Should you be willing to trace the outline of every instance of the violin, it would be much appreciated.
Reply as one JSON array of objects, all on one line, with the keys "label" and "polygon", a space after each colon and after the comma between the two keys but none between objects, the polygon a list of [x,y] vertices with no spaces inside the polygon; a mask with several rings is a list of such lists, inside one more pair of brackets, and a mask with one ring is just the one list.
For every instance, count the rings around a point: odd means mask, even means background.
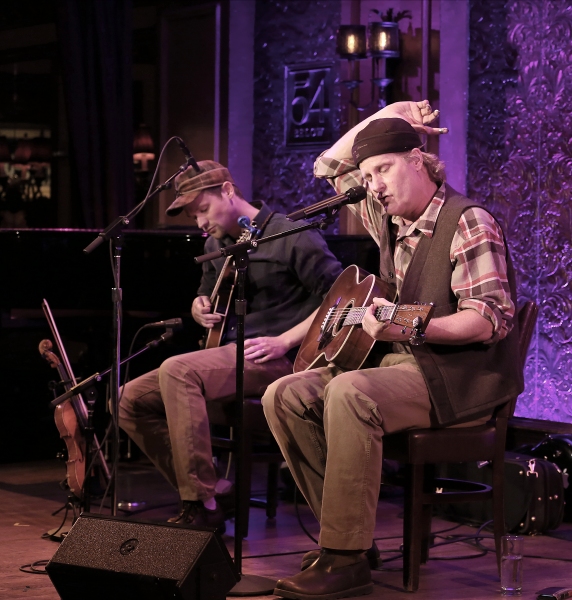
[{"label": "violin", "polygon": [[[88,417],[87,409],[82,396],[78,394],[56,405],[54,414],[55,422],[61,438],[65,442],[67,450],[66,473],[66,480],[69,489],[77,498],[81,498],[86,475],[86,443],[84,433]],[[76,383],[73,374],[68,372],[65,366],[59,358],[52,350],[53,346],[50,340],[45,339],[39,343],[39,353],[47,360],[51,367],[57,369],[60,380],[68,392]],[[97,440],[94,435],[94,449],[97,453],[99,464],[102,468],[104,477],[108,482],[110,475],[106,463]]]}]

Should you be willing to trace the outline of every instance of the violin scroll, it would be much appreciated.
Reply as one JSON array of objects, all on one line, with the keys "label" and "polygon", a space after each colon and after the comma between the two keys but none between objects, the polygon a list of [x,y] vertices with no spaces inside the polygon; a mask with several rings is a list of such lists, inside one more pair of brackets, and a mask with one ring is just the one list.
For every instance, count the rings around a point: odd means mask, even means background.
[{"label": "violin scroll", "polygon": [[47,339],[45,339],[40,342],[38,349],[42,357],[46,359],[52,368],[58,368],[61,364],[61,362],[57,355],[52,352],[53,345],[51,341]]}]

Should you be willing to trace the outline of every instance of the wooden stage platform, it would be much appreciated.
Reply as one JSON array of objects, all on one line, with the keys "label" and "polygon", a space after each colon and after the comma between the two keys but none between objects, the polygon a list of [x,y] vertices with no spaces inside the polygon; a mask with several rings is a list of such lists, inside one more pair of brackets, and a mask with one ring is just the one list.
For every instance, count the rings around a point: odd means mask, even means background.
[{"label": "wooden stage platform", "polygon": [[[56,600],[59,596],[40,565],[37,573],[23,566],[51,558],[58,546],[56,542],[41,538],[44,533],[58,527],[62,520],[63,512],[53,515],[66,501],[66,495],[57,484],[65,475],[64,464],[54,461],[0,465],[0,600],[37,599]],[[414,597],[424,600],[474,600],[501,597],[494,552],[483,552],[466,542],[458,542],[434,548],[428,563],[422,567],[420,588]],[[294,504],[282,500],[276,520],[267,520],[263,508],[251,508],[250,534],[243,544],[243,573],[276,579],[293,574],[298,570],[302,553],[316,547],[303,531],[297,519]],[[535,599],[540,588],[572,586],[572,524],[566,523],[550,535],[525,538],[524,581],[523,600]],[[399,600],[409,595],[402,590],[399,550],[402,528],[400,495],[395,493],[382,494],[379,504],[376,538],[384,559],[383,567],[373,573],[374,589],[371,600]],[[162,522],[177,512],[177,496],[163,481],[150,465],[140,462],[121,464],[118,482],[118,499],[126,501],[145,501],[144,509],[133,515],[121,514],[123,518]],[[438,543],[447,541],[452,536],[473,536],[477,530],[435,518],[433,527]],[[317,536],[318,526],[306,505],[300,505],[299,512],[303,523],[313,536]],[[231,520],[223,537],[232,556],[234,547],[233,524]],[[265,485],[261,475],[256,481],[262,495]],[[487,548],[492,548],[491,538],[481,542]]]}]

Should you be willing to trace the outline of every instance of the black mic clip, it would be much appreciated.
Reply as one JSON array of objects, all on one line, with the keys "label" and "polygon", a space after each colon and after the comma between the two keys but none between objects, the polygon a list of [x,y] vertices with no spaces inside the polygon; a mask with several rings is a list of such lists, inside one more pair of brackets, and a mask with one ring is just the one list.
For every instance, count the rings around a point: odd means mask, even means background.
[{"label": "black mic clip", "polygon": [[173,328],[168,328],[166,332],[163,334],[157,339],[151,341],[146,344],[146,347],[150,348],[154,348],[155,347],[161,343],[166,341],[172,337],[173,337]]}]

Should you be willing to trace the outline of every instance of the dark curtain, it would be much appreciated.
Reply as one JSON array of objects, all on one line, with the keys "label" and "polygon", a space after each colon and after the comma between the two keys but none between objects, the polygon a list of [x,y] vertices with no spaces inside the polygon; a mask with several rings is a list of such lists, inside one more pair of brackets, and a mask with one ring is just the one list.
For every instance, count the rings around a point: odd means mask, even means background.
[{"label": "dark curtain", "polygon": [[133,205],[134,182],[133,169],[132,68],[132,0],[58,0],[58,37],[61,53],[61,66],[70,136],[72,171],[81,206],[74,219],[80,227],[103,228],[118,216],[127,214]]}]

